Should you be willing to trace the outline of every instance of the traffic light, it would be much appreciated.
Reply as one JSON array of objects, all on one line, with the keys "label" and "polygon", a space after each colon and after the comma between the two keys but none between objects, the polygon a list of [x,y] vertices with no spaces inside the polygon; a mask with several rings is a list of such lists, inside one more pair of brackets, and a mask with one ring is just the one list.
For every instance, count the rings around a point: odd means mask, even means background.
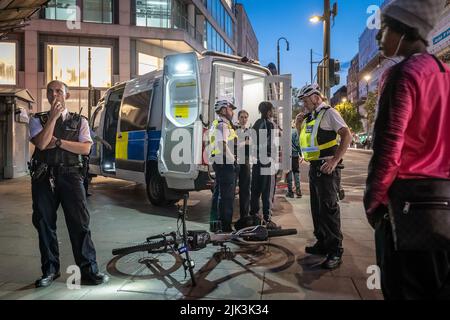
[{"label": "traffic light", "polygon": [[339,60],[331,59],[330,58],[330,63],[329,78],[330,88],[336,86],[340,84],[340,74],[339,74],[341,66]]}]

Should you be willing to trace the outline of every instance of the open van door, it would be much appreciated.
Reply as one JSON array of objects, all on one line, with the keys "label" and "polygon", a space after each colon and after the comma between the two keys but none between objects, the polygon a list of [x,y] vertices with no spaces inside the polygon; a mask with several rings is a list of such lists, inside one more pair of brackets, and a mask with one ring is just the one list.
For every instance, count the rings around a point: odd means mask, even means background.
[{"label": "open van door", "polygon": [[[93,143],[92,150],[90,155],[89,164],[89,173],[96,175],[101,175],[101,161],[103,152],[103,148],[102,144],[92,137],[93,139]],[[99,102],[99,103],[91,119],[90,127],[93,133],[98,136],[102,137],[103,128],[104,124],[104,116],[106,108],[105,107],[105,101],[103,100]]]},{"label": "open van door", "polygon": [[265,79],[265,93],[266,99],[274,105],[275,109],[275,121],[281,133],[279,144],[280,160],[280,165],[279,170],[288,171],[292,170],[292,131],[291,127],[292,119],[292,79],[291,75],[282,75],[278,76],[267,76]]},{"label": "open van door", "polygon": [[166,180],[168,188],[176,190],[195,190],[195,180],[199,176],[198,167],[202,159],[202,123],[199,119],[201,114],[201,93],[198,60],[195,53],[168,55],[164,61],[163,92],[163,117],[161,138],[158,161],[158,168],[160,173]]}]

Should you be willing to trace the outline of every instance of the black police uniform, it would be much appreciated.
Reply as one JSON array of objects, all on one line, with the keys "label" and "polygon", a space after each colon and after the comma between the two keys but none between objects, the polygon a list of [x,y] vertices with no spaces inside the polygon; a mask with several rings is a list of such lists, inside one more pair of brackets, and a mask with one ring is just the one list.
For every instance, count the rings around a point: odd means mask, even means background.
[{"label": "black police uniform", "polygon": [[[271,221],[272,211],[271,212],[273,200],[275,176],[273,175],[262,174],[264,170],[269,170],[272,164],[262,164],[260,160],[260,148],[266,149],[262,151],[267,153],[267,157],[271,158],[271,138],[272,132],[275,128],[274,123],[268,119],[260,118],[262,119],[257,120],[253,128],[257,133],[257,150],[258,160],[256,164],[254,164],[252,169],[251,186],[250,216],[254,216],[258,214],[260,209],[260,199],[262,200],[263,214],[265,221]],[[267,145],[261,145],[260,136],[265,132],[261,130],[266,130],[267,138]]]},{"label": "black police uniform", "polygon": [[[341,230],[340,210],[338,194],[340,190],[342,161],[330,176],[321,172],[321,167],[327,162],[324,160],[310,161],[310,170],[309,174],[310,188],[310,199],[312,215],[314,227],[314,234],[318,241],[318,246],[324,253],[335,254],[342,254],[343,250],[342,246],[343,236]],[[318,145],[324,144],[335,139],[337,133],[334,131],[324,130],[319,127],[318,136],[317,134]],[[325,158],[334,156],[338,148],[337,144],[336,146],[321,151],[320,158]],[[316,113],[313,113],[307,116],[310,118]]]},{"label": "black police uniform", "polygon": [[[239,191],[240,215],[241,220],[249,215],[250,207],[250,199],[251,177],[250,154],[250,146],[246,143],[243,149],[244,155],[244,159],[239,158],[242,152],[241,148],[236,144],[235,149],[235,153],[238,157],[238,161],[236,177],[238,179]],[[237,126],[238,134],[240,140],[248,141],[249,137],[249,132],[248,128],[243,127]]]},{"label": "black police uniform", "polygon": [[[60,204],[62,205],[71,242],[74,258],[83,275],[98,274],[98,268],[96,260],[96,254],[89,227],[90,216],[87,207],[86,197],[83,182],[83,157],[79,155],[57,148],[42,151],[36,148],[32,160],[32,188],[33,210],[32,222],[39,234],[39,245],[41,256],[42,271],[44,276],[59,273],[60,268],[58,242],[56,231],[57,210]],[[69,113],[65,121],[60,117],[55,124],[54,136],[62,140],[78,142],[82,121],[82,117],[76,114]],[[35,115],[44,127],[49,117],[49,112]]]}]

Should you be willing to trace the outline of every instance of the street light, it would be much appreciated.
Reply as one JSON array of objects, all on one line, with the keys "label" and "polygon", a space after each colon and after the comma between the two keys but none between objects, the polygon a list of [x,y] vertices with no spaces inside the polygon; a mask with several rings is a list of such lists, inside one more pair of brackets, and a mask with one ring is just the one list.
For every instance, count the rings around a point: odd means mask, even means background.
[{"label": "street light", "polygon": [[278,39],[277,44],[277,70],[279,75],[281,74],[280,67],[280,40],[285,40],[285,41],[287,45],[287,51],[290,51],[290,45],[287,39],[283,37],[282,37]]},{"label": "street light", "polygon": [[315,24],[321,22],[319,21],[323,21],[324,20],[322,16],[316,15],[315,15],[310,18],[310,22]]},{"label": "street light", "polygon": [[343,99],[342,97],[342,103],[346,103],[348,100],[348,99],[344,97]]}]

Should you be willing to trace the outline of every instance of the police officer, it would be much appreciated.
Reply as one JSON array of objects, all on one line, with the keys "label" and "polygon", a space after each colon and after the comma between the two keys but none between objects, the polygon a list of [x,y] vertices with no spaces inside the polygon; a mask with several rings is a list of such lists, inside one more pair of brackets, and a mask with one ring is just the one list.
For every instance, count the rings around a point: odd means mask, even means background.
[{"label": "police officer", "polygon": [[85,191],[83,185],[83,156],[88,155],[90,151],[92,143],[87,119],[77,114],[69,113],[64,104],[70,95],[67,85],[59,81],[51,81],[47,87],[47,97],[51,107],[50,111],[38,114],[30,120],[30,140],[36,147],[31,161],[33,213],[32,221],[38,232],[41,261],[42,277],[36,281],[36,287],[47,287],[60,276],[59,250],[56,229],[57,211],[60,204],[63,208],[75,261],[81,272],[81,283],[88,285],[97,285],[108,281],[107,276],[99,272],[96,260],[96,253],[89,228],[90,217],[87,208]]},{"label": "police officer", "polygon": [[235,106],[229,100],[220,100],[215,105],[215,111],[218,117],[213,123],[210,132],[210,163],[213,163],[213,168],[216,175],[215,196],[213,196],[212,212],[218,212],[218,218],[222,225],[221,231],[228,232],[232,232],[232,226],[233,210],[235,191],[235,162],[234,147],[237,136],[232,122],[234,115]]},{"label": "police officer", "polygon": [[250,207],[250,196],[251,178],[250,155],[250,141],[248,124],[249,114],[246,110],[241,110],[238,114],[238,120],[239,122],[237,126],[238,143],[236,145],[236,153],[238,162],[237,169],[237,176],[239,183],[239,192],[240,214],[240,218],[243,219],[249,215]]},{"label": "police officer", "polygon": [[[343,249],[342,245],[343,237],[341,230],[340,211],[338,197],[341,175],[341,166],[342,160],[351,142],[352,137],[349,128],[338,112],[325,103],[320,87],[316,84],[303,87],[299,94],[299,100],[302,100],[309,114],[305,120],[301,114],[297,118],[297,125],[300,129],[300,145],[304,159],[310,163],[310,198],[312,215],[314,226],[314,233],[318,241],[313,247],[306,247],[306,253],[317,255],[326,255],[327,259],[321,266],[326,269],[334,269],[339,267],[342,262]],[[341,144],[338,145],[338,134],[341,138]]]},{"label": "police officer", "polygon": [[[272,157],[272,133],[275,129],[275,125],[272,120],[275,110],[271,102],[261,102],[258,108],[262,118],[257,120],[253,127],[256,133],[257,141],[257,162],[253,166],[252,170],[251,187],[250,215],[254,217],[258,215],[260,210],[260,201],[261,199],[264,222],[268,229],[280,229],[271,219],[272,215],[272,208],[275,192],[276,184],[276,179],[275,174],[272,174],[273,164],[271,161]],[[268,159],[268,163],[262,158],[263,154]]]}]

